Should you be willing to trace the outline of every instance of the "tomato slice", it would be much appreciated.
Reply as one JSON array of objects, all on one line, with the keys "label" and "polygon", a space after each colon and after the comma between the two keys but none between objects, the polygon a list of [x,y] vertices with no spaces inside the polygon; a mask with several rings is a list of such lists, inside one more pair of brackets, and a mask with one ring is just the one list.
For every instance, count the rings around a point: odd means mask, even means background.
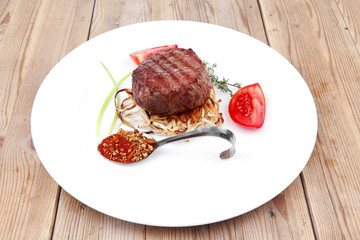
[{"label": "tomato slice", "polygon": [[229,108],[228,108],[231,119],[235,122],[243,126],[251,128],[259,128],[263,125],[265,118],[266,107],[265,102],[265,98],[261,87],[258,83],[254,84],[243,87],[236,92],[232,97],[229,104]]},{"label": "tomato slice", "polygon": [[154,54],[168,49],[174,48],[178,48],[178,45],[174,44],[172,45],[168,45],[151,48],[149,48],[132,53],[129,55],[132,60],[138,65],[145,60],[145,59]]}]

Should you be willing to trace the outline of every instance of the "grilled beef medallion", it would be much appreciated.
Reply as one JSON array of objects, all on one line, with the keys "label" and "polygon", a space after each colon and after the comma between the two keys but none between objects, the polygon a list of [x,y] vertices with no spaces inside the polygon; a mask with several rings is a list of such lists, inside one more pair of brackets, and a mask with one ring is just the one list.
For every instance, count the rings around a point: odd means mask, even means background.
[{"label": "grilled beef medallion", "polygon": [[132,77],[132,86],[134,99],[138,105],[152,114],[161,115],[170,115],[186,111],[202,105],[209,99],[212,85],[205,65],[198,57],[192,49],[174,48],[152,55],[139,65],[134,71]]}]

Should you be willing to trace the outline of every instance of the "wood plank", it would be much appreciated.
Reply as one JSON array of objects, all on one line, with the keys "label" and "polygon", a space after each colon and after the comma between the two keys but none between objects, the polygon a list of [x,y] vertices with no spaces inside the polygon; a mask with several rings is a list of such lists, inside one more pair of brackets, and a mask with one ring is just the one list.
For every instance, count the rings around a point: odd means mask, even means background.
[{"label": "wood plank", "polygon": [[303,187],[299,176],[289,187],[271,201],[256,209],[240,217],[236,218],[236,235],[241,239],[315,239],[306,203],[304,200],[304,196]]},{"label": "wood plank", "polygon": [[10,123],[10,119],[12,115],[18,90],[18,86],[21,82],[21,69],[23,65],[19,60],[19,54],[20,56],[24,53],[31,29],[24,23],[34,21],[35,13],[39,6],[30,1],[28,4],[29,11],[25,11],[20,7],[14,10],[17,14],[19,11],[23,18],[13,17],[11,23],[10,22],[11,13],[4,12],[5,16],[3,15],[4,29],[11,29],[6,32],[4,30],[0,47],[1,56],[0,63],[0,72],[9,74],[2,77],[2,81],[0,81],[0,101],[2,104],[0,111],[0,129],[1,133],[5,132]]},{"label": "wood plank", "polygon": [[61,193],[61,200],[59,204],[59,209],[56,221],[56,225],[53,236],[53,239],[145,239],[145,227],[141,225],[131,223],[114,218],[98,212],[87,206],[69,195],[66,191],[62,190]]},{"label": "wood plank", "polygon": [[[54,239],[61,239],[65,238],[82,239],[145,239],[145,226],[124,221],[110,217],[98,212],[83,204],[62,190],[60,197],[56,223],[53,235]],[[110,0],[96,1],[90,32],[89,39],[102,33],[121,26],[135,23],[151,19],[151,9],[147,1],[143,0],[126,1]]]},{"label": "wood plank", "polygon": [[136,0],[128,1],[124,0],[120,1],[116,0],[106,0],[102,1],[96,1],[96,5],[94,11],[94,16],[91,27],[90,38],[94,37],[100,34],[113,29],[123,26],[140,22],[149,21],[151,20],[151,6],[149,2],[145,0]]},{"label": "wood plank", "polygon": [[157,20],[184,20],[184,14],[183,10],[184,8],[185,0],[153,0],[152,3],[152,20],[156,21]]},{"label": "wood plank", "polygon": [[257,0],[246,0],[242,2],[244,2],[244,6],[246,10],[246,15],[248,20],[249,26],[249,32],[248,34],[266,44],[268,44],[267,38],[264,27],[261,14],[260,7]]},{"label": "wood plank", "polygon": [[[294,239],[314,239],[310,217],[308,213],[306,201],[302,186],[301,179],[298,177],[286,190],[271,201],[256,209],[235,219],[236,232],[236,236],[241,239]],[[216,14],[218,19],[217,23],[226,27],[232,28],[250,35],[267,44],[267,37],[262,22],[262,18],[259,6],[256,1],[221,1],[216,1]],[[237,22],[243,19],[242,24]]]},{"label": "wood plank", "polygon": [[[216,24],[222,26],[236,30],[244,33],[250,35],[250,20],[247,16],[247,12],[250,8],[245,5],[245,1],[232,0],[228,1],[222,1],[216,0],[215,2],[214,0],[216,19]],[[257,10],[258,16],[254,18],[255,21],[259,19],[260,13],[258,7]],[[262,21],[256,23],[256,25],[260,24],[262,26]],[[264,34],[264,30],[262,27],[262,33]]]},{"label": "wood plank", "polygon": [[356,0],[337,0],[336,2],[338,5],[344,20],[344,22],[343,29],[348,30],[358,50],[359,53],[360,51],[360,16],[359,12],[360,6],[360,2]]},{"label": "wood plank", "polygon": [[216,24],[222,26],[233,29],[251,36],[267,44],[267,39],[265,31],[262,20],[261,12],[257,0],[242,0],[244,1],[236,0],[232,0],[226,1],[216,0],[214,1],[216,10],[215,12],[216,16]]},{"label": "wood plank", "polygon": [[318,138],[313,155],[303,173],[306,192],[315,230],[316,237],[320,239],[356,239],[360,233],[360,216],[358,212],[360,205],[359,177],[360,165],[357,160],[360,155],[359,138],[359,102],[358,93],[360,89],[360,61],[354,41],[350,38],[340,11],[335,1],[277,1],[261,0],[260,3],[264,13],[263,16],[270,45],[290,60],[300,72],[308,84],[313,94],[317,106],[319,123]]},{"label": "wood plank", "polygon": [[183,20],[196,21],[210,23],[215,23],[216,21],[214,1],[210,0],[188,0],[184,2],[182,11],[184,18]]},{"label": "wood plank", "polygon": [[0,44],[7,29],[12,15],[13,15],[13,11],[15,8],[17,1],[9,0],[4,0],[0,2]]},{"label": "wood plank", "polygon": [[154,239],[159,240],[163,239],[170,240],[196,240],[203,240],[210,239],[209,230],[209,225],[202,225],[204,226],[188,227],[169,228],[155,227],[147,226],[146,233],[146,239]]},{"label": "wood plank", "polygon": [[[0,239],[46,239],[51,237],[57,202],[59,187],[50,177],[41,164],[33,147],[30,130],[30,117],[32,105],[35,95],[42,81],[48,72],[64,54],[67,51],[75,45],[87,39],[87,31],[82,37],[83,29],[88,28],[92,8],[87,8],[81,5],[86,1],[74,1],[70,3],[29,0],[18,0],[0,45],[1,56],[0,61],[0,70],[2,74],[0,96],[2,105],[0,122],[1,126],[0,171]],[[73,25],[73,20],[84,19]],[[72,43],[68,44],[67,39],[71,39]],[[45,57],[44,53],[49,53]]]}]

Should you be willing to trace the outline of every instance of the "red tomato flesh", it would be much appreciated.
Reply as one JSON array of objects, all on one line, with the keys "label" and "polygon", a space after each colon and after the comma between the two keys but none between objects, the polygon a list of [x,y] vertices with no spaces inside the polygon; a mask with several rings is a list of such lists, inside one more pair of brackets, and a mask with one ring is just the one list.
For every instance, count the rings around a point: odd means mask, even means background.
[{"label": "red tomato flesh", "polygon": [[236,92],[232,97],[229,104],[229,108],[228,108],[231,119],[235,122],[243,126],[251,128],[257,128],[255,129],[261,128],[263,124],[265,119],[265,114],[266,110],[265,99],[261,86],[257,83],[256,84],[250,85],[243,87]]},{"label": "red tomato flesh", "polygon": [[132,60],[138,65],[140,65],[145,59],[154,54],[168,49],[174,48],[178,48],[178,45],[174,44],[172,45],[168,45],[151,48],[149,48],[132,53],[129,55]]}]

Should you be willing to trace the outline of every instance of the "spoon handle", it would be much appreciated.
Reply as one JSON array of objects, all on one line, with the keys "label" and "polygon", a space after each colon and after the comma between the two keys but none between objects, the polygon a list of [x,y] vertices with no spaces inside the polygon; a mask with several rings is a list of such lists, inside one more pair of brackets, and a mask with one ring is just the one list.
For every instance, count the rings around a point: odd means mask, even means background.
[{"label": "spoon handle", "polygon": [[235,148],[236,138],[235,136],[230,130],[218,127],[206,127],[208,128],[204,128],[192,131],[179,135],[174,136],[161,140],[157,142],[156,147],[159,147],[165,144],[180,140],[203,136],[211,136],[220,137],[225,139],[229,141],[232,145],[232,147],[220,153],[220,158],[223,159],[227,159],[235,155],[236,150]]}]

